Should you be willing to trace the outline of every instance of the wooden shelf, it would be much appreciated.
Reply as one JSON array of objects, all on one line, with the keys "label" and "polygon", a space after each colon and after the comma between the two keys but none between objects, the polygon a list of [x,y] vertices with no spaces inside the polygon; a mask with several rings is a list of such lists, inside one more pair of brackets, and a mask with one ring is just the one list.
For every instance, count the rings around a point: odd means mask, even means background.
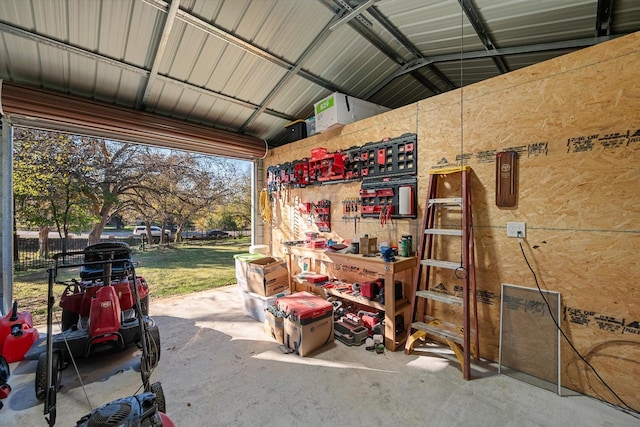
[{"label": "wooden shelf", "polygon": [[341,292],[334,289],[329,288],[325,288],[325,291],[331,295],[364,305],[380,310],[385,311],[385,306],[376,301],[367,298],[362,296],[354,296],[348,293]]},{"label": "wooden shelf", "polygon": [[[346,279],[340,275],[353,274],[354,269],[363,273],[362,278],[379,277],[384,278],[385,288],[385,304],[363,297],[341,292],[335,289],[317,286],[317,290],[324,290],[330,295],[380,310],[385,312],[385,347],[392,352],[404,346],[407,336],[406,330],[411,324],[410,302],[407,298],[411,292],[411,286],[417,263],[417,257],[396,257],[394,262],[386,262],[379,256],[370,257],[359,254],[344,254],[318,249],[290,246],[287,250],[289,260],[290,274],[294,274],[292,270],[293,265],[292,257],[310,258],[313,265],[311,269],[318,272],[314,267],[320,267],[324,263],[332,264],[334,272],[332,279]],[[398,278],[403,278],[402,282],[403,298],[395,300],[395,283]],[[402,316],[404,323],[405,330],[397,334],[395,330],[397,316]]]}]

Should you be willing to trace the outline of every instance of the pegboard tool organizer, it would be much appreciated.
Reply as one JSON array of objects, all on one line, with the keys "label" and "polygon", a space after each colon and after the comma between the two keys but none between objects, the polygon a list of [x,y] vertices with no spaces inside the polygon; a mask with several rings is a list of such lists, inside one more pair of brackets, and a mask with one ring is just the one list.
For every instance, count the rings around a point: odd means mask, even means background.
[{"label": "pegboard tool organizer", "polygon": [[361,146],[355,146],[347,149],[334,152],[330,152],[325,148],[320,147],[311,149],[311,157],[268,167],[267,172],[267,186],[270,193],[280,190],[283,186],[304,187],[310,185],[329,184],[374,178],[378,178],[407,175],[417,175],[417,134],[405,134],[396,138],[388,138],[375,142],[369,142]]},{"label": "pegboard tool organizer", "polygon": [[316,148],[312,150],[312,155],[309,161],[309,175],[311,181],[327,182],[344,180],[346,171],[345,167],[348,160],[348,156],[341,152],[328,153],[326,149],[322,148]]},{"label": "pegboard tool organizer", "polygon": [[391,176],[416,174],[417,170],[417,143],[416,134],[405,134],[400,137],[396,138],[385,139],[379,142],[374,142],[368,143],[361,147],[359,155],[360,165],[360,176],[363,178],[370,177]]},{"label": "pegboard tool organizer", "polygon": [[361,211],[362,217],[379,217],[381,212],[390,210],[390,218],[408,218],[415,219],[417,210],[415,195],[417,187],[417,177],[396,177],[398,178],[370,179],[363,181],[360,189]]},{"label": "pegboard tool organizer", "polygon": [[324,199],[320,200],[313,205],[315,216],[315,223],[318,228],[320,232],[331,232],[331,200]]}]

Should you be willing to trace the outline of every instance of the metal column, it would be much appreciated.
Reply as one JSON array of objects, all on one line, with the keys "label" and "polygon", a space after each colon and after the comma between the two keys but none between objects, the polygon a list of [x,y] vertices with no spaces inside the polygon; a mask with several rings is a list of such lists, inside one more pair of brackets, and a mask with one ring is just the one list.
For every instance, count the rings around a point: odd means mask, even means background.
[{"label": "metal column", "polygon": [[0,131],[1,135],[0,154],[0,236],[2,247],[0,254],[0,258],[2,267],[2,274],[0,277],[0,311],[3,315],[9,312],[12,302],[13,273],[14,269],[13,254],[13,181],[12,173],[13,171],[12,142],[13,134],[12,127],[9,121],[6,117],[2,117]]},{"label": "metal column", "polygon": [[265,240],[264,231],[264,225],[259,210],[259,204],[260,190],[264,184],[264,164],[262,159],[253,161],[251,171],[251,195],[252,205],[251,214],[251,245],[263,244]]}]

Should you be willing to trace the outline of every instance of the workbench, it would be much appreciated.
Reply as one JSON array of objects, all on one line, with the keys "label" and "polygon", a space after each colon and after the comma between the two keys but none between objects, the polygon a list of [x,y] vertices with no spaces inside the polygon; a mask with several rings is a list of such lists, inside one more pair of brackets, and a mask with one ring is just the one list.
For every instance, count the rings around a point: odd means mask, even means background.
[{"label": "workbench", "polygon": [[[328,252],[323,249],[312,249],[295,246],[288,246],[287,253],[291,292],[303,290],[311,291],[321,295],[326,291],[330,295],[379,310],[383,310],[385,314],[385,347],[391,351],[395,351],[399,348],[403,348],[411,322],[411,311],[412,285],[417,262],[417,257],[396,257],[394,262],[385,262],[380,256],[366,257],[360,254],[344,254],[333,252]],[[360,295],[356,296],[329,288],[325,289],[314,284],[301,283],[296,280],[296,276],[305,268],[300,266],[305,263],[308,270],[328,275],[330,279],[358,282],[380,278],[384,278],[384,304],[364,297]],[[402,295],[396,299],[396,281],[401,283]],[[402,327],[396,331],[397,325]]]}]

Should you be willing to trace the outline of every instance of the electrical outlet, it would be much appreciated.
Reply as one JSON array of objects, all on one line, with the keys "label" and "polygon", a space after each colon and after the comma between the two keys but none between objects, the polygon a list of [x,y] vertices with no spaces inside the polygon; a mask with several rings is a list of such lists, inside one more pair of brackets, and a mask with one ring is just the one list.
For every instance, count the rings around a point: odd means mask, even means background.
[{"label": "electrical outlet", "polygon": [[526,236],[525,222],[507,222],[507,237],[516,237],[525,238]]}]

